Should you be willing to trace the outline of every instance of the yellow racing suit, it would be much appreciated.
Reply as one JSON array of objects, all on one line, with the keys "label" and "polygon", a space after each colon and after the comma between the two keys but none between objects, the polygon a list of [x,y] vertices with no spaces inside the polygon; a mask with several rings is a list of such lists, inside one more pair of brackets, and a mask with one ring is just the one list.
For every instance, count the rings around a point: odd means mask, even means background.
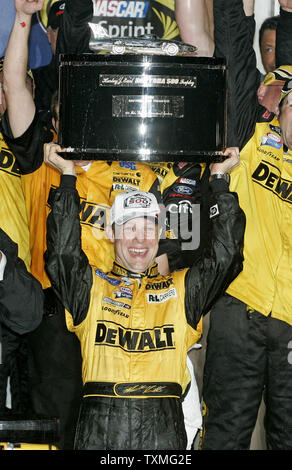
[{"label": "yellow racing suit", "polygon": [[99,269],[92,269],[81,247],[80,228],[78,213],[80,203],[73,176],[63,176],[60,187],[50,197],[51,212],[48,217],[46,268],[52,281],[52,285],[71,316],[68,320],[68,326],[80,338],[83,360],[83,397],[75,444],[75,449],[186,449],[186,436],[180,396],[184,392],[187,350],[194,340],[195,331],[202,314],[207,313],[215,300],[242,268],[242,242],[246,218],[238,205],[236,194],[228,192],[223,180],[212,183],[214,190],[210,211],[212,222],[212,238],[201,258],[189,269],[177,271],[166,277],[159,276],[155,263],[142,273],[134,273],[115,263],[112,270],[106,273]]}]

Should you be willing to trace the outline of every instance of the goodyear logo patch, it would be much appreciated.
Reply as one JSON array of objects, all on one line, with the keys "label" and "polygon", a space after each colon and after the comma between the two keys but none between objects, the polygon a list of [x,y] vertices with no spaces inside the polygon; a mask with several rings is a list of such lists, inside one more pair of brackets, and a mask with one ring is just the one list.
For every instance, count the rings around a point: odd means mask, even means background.
[{"label": "goodyear logo patch", "polygon": [[161,293],[147,293],[147,302],[150,303],[163,303],[171,299],[171,298],[175,298],[177,297],[177,293],[175,288],[173,286],[172,288],[165,292]]},{"label": "goodyear logo patch", "polygon": [[106,17],[129,18],[146,18],[149,7],[149,1],[123,0],[95,0],[94,5],[94,16]]}]

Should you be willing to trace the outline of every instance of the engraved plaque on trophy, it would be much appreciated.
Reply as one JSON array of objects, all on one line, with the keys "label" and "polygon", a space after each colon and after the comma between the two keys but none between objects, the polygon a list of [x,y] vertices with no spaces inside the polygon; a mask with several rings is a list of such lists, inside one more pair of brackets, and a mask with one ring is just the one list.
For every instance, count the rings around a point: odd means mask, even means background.
[{"label": "engraved plaque on trophy", "polygon": [[119,55],[90,53],[79,55],[60,55],[60,76],[59,99],[60,108],[59,141],[63,147],[69,148],[70,152],[62,154],[67,158],[83,160],[190,161],[205,162],[218,160],[219,152],[225,147],[226,135],[226,66],[223,59],[186,56],[175,56],[143,54],[125,54]]}]

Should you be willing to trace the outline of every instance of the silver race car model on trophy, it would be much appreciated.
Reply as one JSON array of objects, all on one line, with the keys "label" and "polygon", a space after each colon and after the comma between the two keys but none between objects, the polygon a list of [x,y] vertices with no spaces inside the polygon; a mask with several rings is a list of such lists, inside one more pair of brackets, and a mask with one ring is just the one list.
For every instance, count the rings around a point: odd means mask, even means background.
[{"label": "silver race car model on trophy", "polygon": [[105,29],[98,24],[90,23],[89,24],[93,33],[93,38],[90,40],[89,47],[93,52],[99,52],[101,51],[119,55],[120,54],[130,53],[135,54],[149,54],[174,56],[179,55],[194,55],[198,47],[178,41],[161,39],[154,35],[146,35],[128,38],[110,38]]}]

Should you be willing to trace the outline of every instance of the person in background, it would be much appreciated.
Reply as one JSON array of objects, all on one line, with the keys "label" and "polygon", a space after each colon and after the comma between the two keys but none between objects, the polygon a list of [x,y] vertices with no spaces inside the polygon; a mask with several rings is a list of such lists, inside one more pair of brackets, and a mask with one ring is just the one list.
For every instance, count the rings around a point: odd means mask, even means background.
[{"label": "person in background", "polygon": [[276,67],[276,32],[280,17],[281,16],[274,16],[268,18],[264,20],[260,27],[259,32],[259,43],[261,58],[264,69],[266,73],[273,71]]},{"label": "person in background", "polygon": [[[52,48],[53,57],[51,61],[48,65],[32,70],[35,83],[35,102],[37,110],[41,113],[44,119],[46,118],[50,108],[53,95],[58,88],[59,64],[59,55],[63,53],[73,53],[77,54],[89,52],[90,29],[87,23],[91,20],[93,13],[93,4],[92,0],[64,0],[54,2],[50,7],[48,14],[47,32],[47,36]],[[36,7],[32,3],[32,8]],[[25,0],[22,2],[25,6]]]},{"label": "person in background", "polygon": [[[0,131],[0,195],[1,199],[0,212],[0,224],[7,237],[10,237],[17,246],[19,258],[23,260],[27,269],[30,270],[30,266],[31,258],[29,246],[29,232],[26,214],[25,202],[21,183],[20,172],[13,153],[5,141],[2,133]],[[4,412],[8,411],[7,404],[9,405],[9,411],[15,413],[29,413],[31,406],[29,397],[28,374],[28,362],[27,335],[18,333],[6,327],[2,323],[2,333],[6,347],[9,351],[8,358],[2,365],[0,369],[0,409]],[[0,122],[6,110],[6,104],[5,95],[3,89],[3,57],[0,60]],[[28,92],[33,93],[33,84],[31,75],[27,74],[25,81]]]},{"label": "person in background", "polygon": [[[203,450],[241,450],[249,448],[261,401],[264,396],[266,406],[265,427],[268,450],[292,449],[291,428],[292,405],[291,394],[292,366],[288,359],[288,348],[292,338],[291,295],[291,271],[289,265],[292,250],[291,241],[291,216],[290,189],[292,182],[292,125],[291,102],[292,66],[283,65],[273,72],[265,84],[272,87],[280,77],[284,82],[275,115],[266,111],[256,100],[258,76],[255,53],[249,40],[250,32],[241,0],[214,0],[214,24],[215,54],[226,58],[229,69],[228,87],[230,96],[229,109],[235,141],[239,143],[241,159],[240,165],[231,172],[231,188],[238,193],[240,205],[246,214],[247,221],[244,243],[244,263],[242,271],[211,310],[204,375],[203,396],[206,407],[202,445]],[[286,9],[285,2],[281,1],[281,8]]]},{"label": "person in background", "polygon": [[[67,330],[65,323],[64,309],[51,288],[51,284],[45,271],[43,257],[46,247],[45,236],[46,232],[47,200],[51,187],[59,186],[60,174],[43,162],[43,144],[57,139],[58,123],[58,102],[54,93],[53,98],[52,113],[45,126],[33,99],[25,88],[23,72],[27,65],[27,47],[32,13],[41,9],[44,1],[15,0],[16,16],[5,55],[4,70],[4,82],[8,112],[3,120],[2,126],[6,141],[13,150],[20,168],[26,203],[30,230],[31,264],[32,273],[42,284],[45,296],[45,312],[42,323],[30,336],[29,340],[32,353],[31,391],[34,410],[39,416],[52,416],[56,414],[60,419],[61,429],[60,448],[71,448],[74,435],[82,384],[80,347],[77,338]],[[80,215],[82,226],[82,234],[83,247],[92,265],[98,265],[106,271],[111,269],[113,261],[113,248],[104,234],[104,217],[115,196],[129,187],[153,192],[160,199],[158,179],[151,170],[139,162],[114,162],[98,161],[90,162],[78,161],[77,166],[77,187],[83,199]],[[168,264],[162,239],[158,261],[160,269],[168,269]],[[68,0],[62,18],[67,20],[70,10]],[[63,37],[60,26],[57,43]],[[124,176],[131,182],[127,185],[123,183]],[[95,249],[98,243],[101,249]]]}]

